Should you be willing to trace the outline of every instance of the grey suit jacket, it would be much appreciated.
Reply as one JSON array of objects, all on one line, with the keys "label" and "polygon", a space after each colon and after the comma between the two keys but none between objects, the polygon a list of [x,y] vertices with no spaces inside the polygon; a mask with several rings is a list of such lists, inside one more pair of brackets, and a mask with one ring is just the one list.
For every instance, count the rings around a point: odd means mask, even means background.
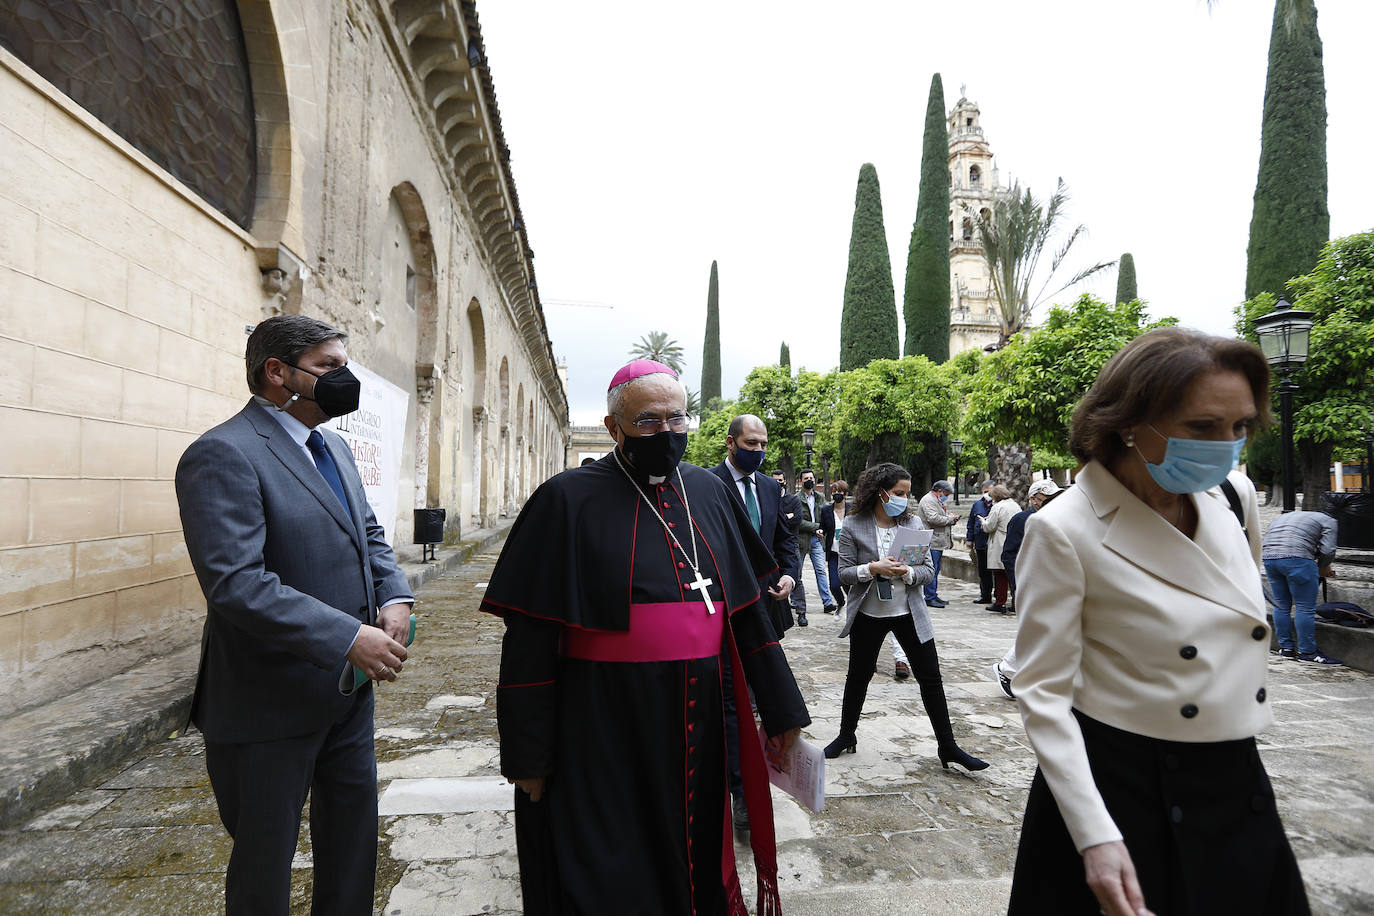
[{"label": "grey suit jacket", "polygon": [[[839,577],[846,590],[845,602],[846,620],[838,636],[843,637],[848,635],[869,591],[873,586],[873,580],[859,582],[857,568],[878,559],[876,522],[870,512],[846,514],[844,525],[837,538]],[[933,629],[921,586],[933,580],[935,574],[932,558],[928,554],[923,565],[914,570],[913,584],[906,589],[907,607],[916,629],[919,640],[923,643],[933,638]],[[918,517],[913,516],[900,523],[903,527],[926,528]]]},{"label": "grey suit jacket", "polygon": [[184,453],[177,468],[176,487],[187,550],[208,604],[192,718],[210,742],[268,741],[328,728],[353,700],[340,694],[338,682],[360,622],[374,623],[378,608],[394,599],[411,597],[409,586],[371,510],[349,448],[335,432],[321,429],[348,496],[349,506],[343,508],[309,457],[274,418],[252,399],[239,414],[202,435]]}]

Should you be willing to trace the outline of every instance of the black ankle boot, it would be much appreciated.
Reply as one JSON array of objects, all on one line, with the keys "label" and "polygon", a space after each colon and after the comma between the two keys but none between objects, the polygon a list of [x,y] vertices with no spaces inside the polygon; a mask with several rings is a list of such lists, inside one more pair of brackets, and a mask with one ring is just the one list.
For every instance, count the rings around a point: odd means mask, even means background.
[{"label": "black ankle boot", "polygon": [[965,752],[956,745],[951,745],[938,749],[938,755],[943,767],[948,770],[950,763],[956,763],[971,772],[988,768],[988,763]]},{"label": "black ankle boot", "polygon": [[856,735],[852,732],[841,732],[837,738],[825,747],[824,756],[828,759],[834,759],[845,753],[855,753],[857,746]]}]

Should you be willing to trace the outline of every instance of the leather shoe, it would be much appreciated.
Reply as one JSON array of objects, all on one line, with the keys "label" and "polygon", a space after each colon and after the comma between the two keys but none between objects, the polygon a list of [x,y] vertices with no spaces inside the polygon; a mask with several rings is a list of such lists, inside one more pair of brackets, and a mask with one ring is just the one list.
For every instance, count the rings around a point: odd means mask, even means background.
[{"label": "leather shoe", "polygon": [[979,604],[991,604],[993,599],[989,597],[980,597],[974,600],[970,603]]},{"label": "leather shoe", "polygon": [[943,608],[947,606],[947,602],[942,599],[936,598],[937,599],[930,600],[926,602],[928,607]]},{"label": "leather shoe", "polygon": [[804,613],[798,613],[797,618],[797,624],[801,627],[808,627],[809,623],[806,614]]},{"label": "leather shoe", "polygon": [[747,807],[744,797],[736,795],[732,797],[732,819],[734,828],[738,831],[747,831],[750,827],[750,821]]},{"label": "leather shoe", "polygon": [[833,605],[827,605],[823,608],[825,614],[836,614],[838,610],[837,606],[832,604]]},{"label": "leather shoe", "polygon": [[899,681],[908,679],[911,675],[911,670],[908,664],[902,661],[896,661],[895,666],[894,678]]}]

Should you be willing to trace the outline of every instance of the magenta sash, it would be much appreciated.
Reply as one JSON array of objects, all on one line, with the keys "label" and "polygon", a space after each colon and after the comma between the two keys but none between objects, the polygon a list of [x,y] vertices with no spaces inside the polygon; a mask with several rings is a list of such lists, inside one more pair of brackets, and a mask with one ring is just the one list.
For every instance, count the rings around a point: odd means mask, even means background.
[{"label": "magenta sash", "polygon": [[630,627],[625,631],[584,630],[570,627],[564,629],[562,654],[566,657],[599,662],[661,662],[713,657],[720,654],[725,615],[723,602],[714,602],[716,613],[708,615],[701,600],[671,603],[635,604],[630,605]]}]

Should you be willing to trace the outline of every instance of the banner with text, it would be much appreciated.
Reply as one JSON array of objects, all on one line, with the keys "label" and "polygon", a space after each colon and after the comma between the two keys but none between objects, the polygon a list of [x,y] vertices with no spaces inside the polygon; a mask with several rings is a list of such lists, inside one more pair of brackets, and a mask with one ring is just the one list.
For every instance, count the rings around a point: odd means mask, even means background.
[{"label": "banner with text", "polygon": [[398,504],[399,481],[409,394],[353,360],[347,366],[359,378],[361,385],[360,407],[356,412],[330,420],[326,425],[338,432],[350,446],[371,507],[378,521],[385,529],[388,542],[393,544]]}]

